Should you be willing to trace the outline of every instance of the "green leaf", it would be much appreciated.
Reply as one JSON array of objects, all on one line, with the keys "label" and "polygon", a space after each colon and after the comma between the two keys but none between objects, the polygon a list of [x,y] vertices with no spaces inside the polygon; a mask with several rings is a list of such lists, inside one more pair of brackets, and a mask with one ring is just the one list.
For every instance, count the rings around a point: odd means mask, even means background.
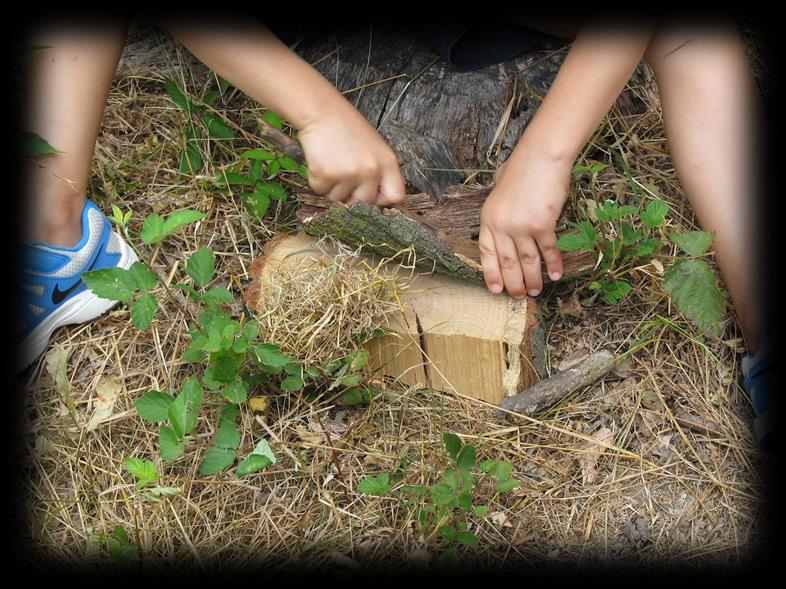
[{"label": "green leaf", "polygon": [[599,290],[607,303],[614,305],[618,304],[631,290],[631,286],[625,281],[618,280],[614,281],[601,280],[591,283],[590,288],[593,290]]},{"label": "green leaf", "polygon": [[216,474],[230,467],[235,462],[235,450],[213,447],[208,449],[199,470],[201,475],[209,475]]},{"label": "green leaf", "polygon": [[265,161],[269,161],[275,159],[275,156],[271,153],[267,151],[259,149],[255,149],[251,150],[248,150],[240,154],[241,158],[258,160]]},{"label": "green leaf", "polygon": [[446,539],[452,541],[456,539],[457,535],[457,530],[452,526],[448,525],[444,525],[439,527],[437,531]]},{"label": "green leaf", "polygon": [[271,461],[266,457],[258,454],[251,454],[244,459],[244,460],[240,462],[237,468],[236,473],[239,478],[267,468],[272,465]]},{"label": "green leaf", "polygon": [[175,211],[166,218],[163,228],[165,235],[169,235],[180,228],[203,219],[207,217],[208,215],[199,211],[191,210],[182,210],[178,211]]},{"label": "green leaf", "polygon": [[253,186],[256,182],[254,180],[236,172],[230,171],[224,171],[223,175],[227,183],[235,185],[249,185]]},{"label": "green leaf", "polygon": [[158,481],[159,475],[154,463],[150,461],[144,460],[134,457],[130,457],[125,460],[124,463],[127,469],[137,478],[136,487],[139,488],[147,484]]},{"label": "green leaf", "polygon": [[597,208],[596,213],[597,218],[601,222],[616,220],[636,212],[637,208],[631,205],[621,206],[612,200],[608,200]]},{"label": "green leaf", "polygon": [[509,463],[504,461],[500,461],[495,463],[494,467],[490,470],[490,474],[499,482],[505,481],[509,479],[512,471],[512,465]]},{"label": "green leaf", "polygon": [[184,150],[180,152],[179,169],[180,173],[186,174],[188,173],[195,174],[201,170],[203,165],[203,159],[201,154],[197,147],[190,143],[189,143]]},{"label": "green leaf", "polygon": [[484,517],[487,515],[488,511],[488,507],[485,505],[481,505],[474,508],[474,514],[479,517]]},{"label": "green leaf", "polygon": [[36,134],[31,132],[23,132],[19,134],[19,151],[22,156],[27,157],[38,157],[62,152],[51,146],[47,141]]},{"label": "green leaf", "polygon": [[492,460],[485,460],[479,464],[479,467],[482,472],[489,473],[496,466],[497,462]]},{"label": "green leaf", "polygon": [[465,490],[460,493],[458,497],[458,506],[465,511],[470,511],[472,507],[472,494],[470,490]]},{"label": "green leaf", "polygon": [[408,494],[419,495],[417,496],[428,494],[428,488],[422,485],[406,485],[401,488],[402,493]]},{"label": "green leaf", "polygon": [[209,247],[203,247],[194,253],[188,260],[186,264],[186,272],[193,280],[196,285],[200,287],[206,286],[212,279],[214,272],[214,262],[215,258],[214,253]]},{"label": "green leaf", "polygon": [[295,160],[290,157],[286,156],[282,156],[277,159],[282,169],[290,171],[293,170],[297,170],[298,164]]},{"label": "green leaf", "polygon": [[159,215],[155,213],[152,213],[145,218],[140,236],[143,242],[147,244],[155,244],[161,242],[166,236],[164,228],[164,219]]},{"label": "green leaf", "polygon": [[472,547],[478,547],[478,538],[472,532],[466,531],[461,531],[456,534],[456,541],[467,546]]},{"label": "green leaf", "polygon": [[659,248],[661,244],[660,240],[656,239],[647,239],[639,243],[636,252],[636,256],[643,258],[651,255],[655,253]]},{"label": "green leaf", "polygon": [[519,481],[514,479],[510,479],[503,481],[498,484],[495,489],[497,493],[502,493],[507,492],[518,486]]},{"label": "green leaf", "polygon": [[386,473],[382,473],[377,476],[367,476],[358,484],[357,491],[361,493],[373,495],[384,495],[390,491],[390,486],[389,475]]},{"label": "green leaf", "polygon": [[621,223],[622,237],[622,244],[626,246],[630,246],[637,242],[643,235],[642,229],[635,229],[628,223]]},{"label": "green leaf", "polygon": [[219,427],[214,441],[214,445],[219,448],[228,449],[236,449],[240,442],[240,435],[235,424],[237,417],[237,406],[232,404],[223,406],[219,420]]},{"label": "green leaf", "polygon": [[203,398],[203,390],[197,379],[193,377],[187,380],[180,393],[169,407],[168,416],[179,439],[191,433],[195,427],[198,415],[198,410]]},{"label": "green leaf", "polygon": [[350,366],[349,370],[354,371],[358,371],[363,369],[366,365],[368,361],[368,356],[364,349],[357,349],[349,355],[351,359]]},{"label": "green leaf", "polygon": [[594,248],[595,242],[597,238],[596,232],[592,224],[587,221],[583,221],[577,225],[578,232],[569,232],[561,235],[556,244],[557,248],[563,251],[590,250]]},{"label": "green leaf", "polygon": [[143,262],[138,261],[133,263],[128,270],[138,290],[146,292],[156,287],[158,280],[156,276]]},{"label": "green leaf", "polygon": [[442,570],[449,571],[456,571],[459,567],[459,557],[456,548],[448,548],[440,553],[438,559],[438,565]]},{"label": "green leaf", "polygon": [[281,383],[281,389],[285,391],[296,391],[301,389],[304,385],[304,381],[301,375],[295,374],[296,375],[291,375],[284,379]]},{"label": "green leaf", "polygon": [[458,436],[454,434],[446,431],[443,435],[443,441],[447,451],[451,459],[455,462],[457,459],[460,451],[463,444]]},{"label": "green leaf", "polygon": [[254,340],[258,337],[259,333],[259,323],[255,320],[248,320],[244,325],[242,331],[243,337],[245,337],[249,342]]},{"label": "green leaf", "polygon": [[204,94],[202,99],[202,103],[212,107],[220,94],[217,90],[212,90]]},{"label": "green leaf", "polygon": [[256,192],[254,193],[247,193],[242,196],[243,201],[246,208],[251,215],[259,219],[263,219],[268,210],[270,203],[270,197],[266,194]]},{"label": "green leaf", "polygon": [[248,384],[244,381],[241,380],[231,383],[223,389],[222,394],[226,399],[232,403],[237,404],[245,402],[248,395]]},{"label": "green leaf", "polygon": [[430,492],[433,500],[436,505],[449,505],[454,499],[456,497],[454,489],[448,485],[443,483],[438,483],[430,488]]},{"label": "green leaf", "polygon": [[132,306],[130,312],[133,325],[140,331],[145,329],[150,325],[155,314],[158,308],[158,301],[152,294],[144,294],[137,299]]},{"label": "green leaf", "polygon": [[284,369],[283,367],[293,362],[293,359],[289,356],[281,352],[279,348],[273,344],[264,343],[266,344],[260,344],[254,347],[256,356],[261,363],[272,368]]},{"label": "green leaf", "polygon": [[270,124],[277,129],[281,130],[283,125],[281,118],[278,114],[270,110],[269,110],[262,115],[262,120],[263,120]]},{"label": "green leaf", "polygon": [[193,111],[199,111],[199,107],[186,98],[184,94],[173,80],[167,78],[165,81],[166,90],[173,102],[178,106],[190,117]]},{"label": "green leaf", "polygon": [[277,460],[275,455],[272,449],[267,441],[262,438],[257,444],[251,454],[256,455],[262,456],[268,459],[271,464],[275,464]]},{"label": "green leaf", "polygon": [[673,242],[685,253],[692,256],[700,256],[706,253],[709,248],[714,237],[714,234],[710,232],[691,231],[680,233],[671,233],[670,237]]},{"label": "green leaf", "polygon": [[82,273],[81,278],[88,288],[96,295],[102,298],[124,302],[130,302],[133,298],[136,286],[136,283],[132,275],[128,270],[117,267],[109,267]]},{"label": "green leaf", "polygon": [[184,454],[185,447],[178,437],[175,431],[172,427],[161,425],[159,429],[159,445],[161,449],[161,455],[163,460],[168,461],[173,461],[180,457]]},{"label": "green leaf", "polygon": [[457,489],[459,483],[458,478],[456,471],[451,469],[444,472],[439,482],[446,485],[450,486],[453,490]]},{"label": "green leaf", "polygon": [[715,276],[707,263],[703,260],[689,259],[676,262],[665,274],[663,284],[664,290],[673,300],[679,311],[695,322],[701,334],[711,329],[719,336],[721,331],[720,321],[724,307],[724,300]]},{"label": "green leaf", "polygon": [[226,304],[230,303],[235,299],[230,291],[223,287],[214,287],[205,292],[202,298],[206,301],[210,301],[221,304]]},{"label": "green leaf", "polygon": [[212,114],[205,114],[202,120],[207,130],[210,137],[214,139],[225,140],[230,140],[235,138],[234,132],[219,116]]},{"label": "green leaf", "polygon": [[470,444],[464,446],[459,454],[457,461],[457,464],[460,469],[467,470],[475,466],[476,458],[476,449],[474,445],[468,445]]},{"label": "green leaf", "polygon": [[641,221],[647,228],[652,229],[659,226],[664,223],[666,215],[668,214],[669,208],[667,203],[662,200],[658,199],[649,202],[645,210],[641,214]]},{"label": "green leaf", "polygon": [[156,423],[166,420],[168,417],[168,411],[170,406],[174,401],[174,397],[167,393],[153,390],[146,393],[136,400],[135,405],[138,413],[143,420]]}]

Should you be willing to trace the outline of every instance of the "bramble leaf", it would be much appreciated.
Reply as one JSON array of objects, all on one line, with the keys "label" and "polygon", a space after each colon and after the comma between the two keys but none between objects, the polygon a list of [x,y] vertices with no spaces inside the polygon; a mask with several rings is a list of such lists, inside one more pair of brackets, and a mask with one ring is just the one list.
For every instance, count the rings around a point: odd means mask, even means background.
[{"label": "bramble leaf", "polygon": [[673,300],[679,311],[695,322],[701,334],[711,329],[719,336],[721,329],[720,322],[724,306],[723,296],[718,286],[716,278],[706,261],[695,259],[688,259],[677,262],[666,272],[663,282],[663,289]]},{"label": "bramble leaf", "polygon": [[693,231],[679,233],[673,232],[670,236],[671,240],[685,253],[691,256],[700,256],[706,253],[709,248],[714,237],[713,233],[709,232]]}]

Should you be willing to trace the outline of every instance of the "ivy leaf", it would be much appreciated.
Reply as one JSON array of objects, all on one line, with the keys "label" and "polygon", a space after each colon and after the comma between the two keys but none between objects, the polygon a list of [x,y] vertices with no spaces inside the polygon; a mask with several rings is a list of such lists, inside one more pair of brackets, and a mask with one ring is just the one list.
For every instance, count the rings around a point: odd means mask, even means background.
[{"label": "ivy leaf", "polygon": [[205,114],[202,119],[210,137],[214,139],[225,140],[230,140],[235,138],[234,132],[219,116],[212,114]]},{"label": "ivy leaf", "polygon": [[140,331],[145,329],[150,325],[155,314],[158,308],[158,301],[152,294],[146,294],[139,297],[132,306],[130,312],[133,325]]},{"label": "ivy leaf", "polygon": [[720,322],[724,306],[724,300],[715,276],[707,263],[703,260],[689,259],[676,262],[665,274],[663,284],[664,291],[672,298],[680,312],[687,316],[697,324],[699,332],[703,333],[710,329],[720,336],[721,329]]},{"label": "ivy leaf", "polygon": [[171,404],[174,400],[174,397],[167,393],[153,390],[152,389],[136,400],[135,405],[138,413],[143,420],[157,423],[168,419],[168,411]]},{"label": "ivy leaf", "polygon": [[81,278],[89,289],[99,297],[128,303],[132,300],[136,287],[136,282],[133,276],[128,270],[117,267],[109,267],[82,273]]},{"label": "ivy leaf", "polygon": [[664,222],[669,210],[668,204],[662,200],[658,199],[649,202],[645,210],[642,212],[640,217],[642,222],[647,228],[652,229],[659,226]]},{"label": "ivy leaf", "polygon": [[670,238],[683,252],[691,256],[701,256],[708,250],[714,237],[712,232],[691,231],[680,233],[671,233]]},{"label": "ivy leaf", "polygon": [[207,451],[199,471],[203,475],[209,475],[216,474],[230,467],[235,462],[235,450],[213,447]]},{"label": "ivy leaf", "polygon": [[63,153],[56,149],[50,145],[47,141],[36,134],[31,132],[23,132],[19,134],[19,150],[21,155],[25,157],[36,157],[58,153]]},{"label": "ivy leaf", "polygon": [[376,476],[367,476],[358,484],[357,488],[358,492],[373,495],[385,495],[391,490],[389,476],[387,473],[382,473]]},{"label": "ivy leaf", "polygon": [[215,256],[213,251],[207,247],[203,247],[193,254],[188,260],[186,264],[186,272],[193,280],[198,287],[203,287],[211,281],[214,273],[214,264]]},{"label": "ivy leaf", "polygon": [[172,427],[161,425],[159,429],[159,444],[161,451],[162,459],[166,461],[173,461],[182,456],[185,449],[184,445],[180,440]]}]

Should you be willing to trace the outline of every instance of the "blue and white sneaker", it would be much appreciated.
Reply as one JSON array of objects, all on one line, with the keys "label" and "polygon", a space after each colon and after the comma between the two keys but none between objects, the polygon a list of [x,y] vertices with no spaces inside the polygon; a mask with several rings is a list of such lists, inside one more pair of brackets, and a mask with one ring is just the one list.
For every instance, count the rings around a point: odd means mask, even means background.
[{"label": "blue and white sneaker", "polygon": [[98,317],[116,305],[117,301],[100,298],[91,292],[81,279],[81,273],[91,270],[115,266],[128,269],[138,258],[132,248],[113,230],[110,222],[98,207],[88,199],[81,214],[82,238],[74,247],[66,248],[43,243],[21,244],[16,271],[18,291],[15,341],[16,363],[17,372],[26,368],[44,351],[54,330],[63,325],[87,322]]},{"label": "blue and white sneaker", "polygon": [[777,399],[774,390],[774,338],[769,334],[771,324],[767,323],[768,328],[762,340],[762,344],[758,353],[754,356],[747,354],[742,358],[741,366],[743,374],[743,387],[749,394],[752,402],[755,414],[753,425],[758,445],[764,449],[773,449],[775,439]]}]

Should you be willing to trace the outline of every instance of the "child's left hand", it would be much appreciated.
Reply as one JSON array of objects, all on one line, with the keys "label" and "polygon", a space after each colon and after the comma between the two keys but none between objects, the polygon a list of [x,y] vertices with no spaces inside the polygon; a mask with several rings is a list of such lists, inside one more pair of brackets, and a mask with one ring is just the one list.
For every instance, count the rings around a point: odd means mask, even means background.
[{"label": "child's left hand", "polygon": [[512,297],[536,296],[543,288],[541,254],[545,260],[549,275],[554,280],[558,280],[563,274],[562,258],[556,244],[555,228],[562,207],[567,197],[570,184],[570,166],[541,157],[533,148],[513,154],[507,164],[498,169],[495,186],[482,208],[480,220],[479,245],[484,276],[489,290],[496,294],[505,289]]}]

